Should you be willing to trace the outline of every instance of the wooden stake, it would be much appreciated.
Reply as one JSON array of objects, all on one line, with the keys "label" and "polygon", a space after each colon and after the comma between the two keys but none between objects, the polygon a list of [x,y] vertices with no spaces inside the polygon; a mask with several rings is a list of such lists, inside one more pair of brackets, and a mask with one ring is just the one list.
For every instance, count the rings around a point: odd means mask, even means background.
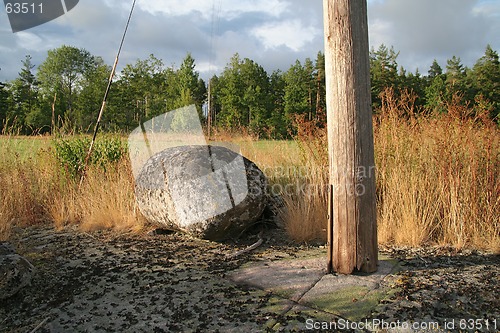
[{"label": "wooden stake", "polygon": [[57,99],[57,92],[55,92],[53,101],[52,106],[52,112],[51,127],[52,125],[51,132],[53,134],[55,134],[55,129],[56,131],[55,124],[55,106]]},{"label": "wooden stake", "polygon": [[211,79],[209,79],[208,87],[207,106],[207,132],[208,136],[207,140],[208,142],[211,138],[212,130],[212,102],[211,89],[212,91]]},{"label": "wooden stake", "polygon": [[329,154],[330,169],[329,171],[331,195],[330,199],[331,209],[328,230],[332,230],[333,234],[329,243],[329,270],[344,274],[350,274],[354,271],[373,272],[377,270],[378,253],[377,244],[375,178],[373,134],[370,88],[369,51],[366,0],[324,0],[325,52]]},{"label": "wooden stake", "polygon": [[333,218],[333,185],[330,184],[328,187],[328,214],[327,219],[328,223],[327,230],[327,243],[328,247],[327,260],[327,270],[330,274],[333,270],[333,252],[331,251],[333,242],[333,225],[334,227]]}]

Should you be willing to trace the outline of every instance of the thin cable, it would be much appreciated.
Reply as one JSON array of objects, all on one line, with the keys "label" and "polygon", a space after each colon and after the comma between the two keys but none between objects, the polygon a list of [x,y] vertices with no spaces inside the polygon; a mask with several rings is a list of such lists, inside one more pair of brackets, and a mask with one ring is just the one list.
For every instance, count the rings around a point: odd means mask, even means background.
[{"label": "thin cable", "polygon": [[121,41],[119,47],[111,73],[109,78],[108,83],[98,117],[95,127],[92,140],[87,154],[85,160],[80,181],[79,187],[81,187],[84,179],[89,160],[93,150],[93,148],[100,125],[102,117],[106,104],[116,70],[121,52],[128,29],[135,6],[136,0],[134,0],[130,11],[129,15]]},{"label": "thin cable", "polygon": [[219,30],[221,6],[221,2],[219,0],[218,4],[217,9],[216,11],[216,0],[213,0],[212,6],[211,29],[210,47],[209,62],[209,73],[213,74],[214,70],[213,72],[212,66],[216,57],[215,56],[215,36],[218,34]]},{"label": "thin cable", "polygon": [[217,11],[216,8],[216,0],[213,0],[212,5],[212,12],[211,23],[209,61],[208,76],[208,90],[207,113],[207,131],[209,141],[211,136],[211,129],[213,125],[212,122],[213,122],[212,105],[211,95],[212,89],[211,80],[215,73],[213,66],[216,58],[215,49],[215,39],[219,32],[220,26],[221,1],[218,1]]}]

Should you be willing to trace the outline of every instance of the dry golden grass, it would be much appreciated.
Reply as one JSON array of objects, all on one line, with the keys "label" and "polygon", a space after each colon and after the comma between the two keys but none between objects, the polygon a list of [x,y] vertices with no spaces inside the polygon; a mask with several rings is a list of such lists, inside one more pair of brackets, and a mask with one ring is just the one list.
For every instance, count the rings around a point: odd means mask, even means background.
[{"label": "dry golden grass", "polygon": [[0,164],[0,209],[0,239],[5,239],[8,235],[12,225],[23,226],[37,224],[44,220],[45,216],[45,209],[44,204],[46,200],[49,190],[45,185],[47,176],[45,172],[38,170],[37,153],[29,154],[24,151],[32,149],[38,152],[38,143],[34,140],[31,145],[26,145],[26,142],[17,137],[5,137],[0,143],[0,153],[2,157]]},{"label": "dry golden grass", "polygon": [[[267,177],[269,183],[268,190],[269,194],[280,197],[284,205],[279,210],[278,218],[287,232],[295,241],[308,243],[326,239],[326,212],[327,194],[326,190],[328,181],[325,165],[327,161],[325,154],[324,138],[321,133],[313,133],[316,135],[303,135],[301,140],[294,141],[278,140],[259,140],[251,136],[232,133],[218,132],[214,138],[228,140],[236,145],[233,148],[238,148],[244,156],[257,164]],[[305,128],[304,133],[309,131]]]},{"label": "dry golden grass", "polygon": [[393,242],[406,245],[417,246],[429,243],[445,244],[457,247],[474,247],[498,251],[500,242],[500,130],[493,124],[464,116],[473,113],[460,104],[448,105],[449,111],[447,115],[411,117],[403,121],[397,113],[402,107],[389,101],[385,106],[375,128],[377,176],[377,187],[379,194],[378,211],[379,241],[385,243]]},{"label": "dry golden grass", "polygon": [[[445,115],[416,115],[412,97],[404,94],[398,99],[388,92],[383,98],[383,107],[374,119],[378,220],[378,235],[380,243],[415,246],[434,244],[476,248],[500,252],[500,129],[482,117],[470,118],[474,111],[456,101],[448,105],[449,113]],[[7,238],[11,227],[48,222],[60,228],[70,224],[77,224],[84,230],[111,228],[120,232],[141,230],[146,224],[135,204],[130,162],[125,158],[104,170],[97,167],[89,169],[83,188],[79,189],[77,182],[61,172],[47,139],[0,137],[0,196],[0,238]],[[305,124],[296,142],[256,140],[248,135],[236,137],[227,135],[226,139],[241,147],[243,154],[258,164],[268,177],[270,194],[281,195],[284,205],[279,214],[291,238],[300,242],[325,241],[328,173],[326,136],[324,130],[315,130]],[[214,140],[221,140],[223,135],[219,132]]]},{"label": "dry golden grass", "polygon": [[145,222],[135,205],[133,186],[133,180],[129,161],[125,159],[108,167],[106,171],[98,167],[90,168],[82,188],[78,189],[78,181],[70,177],[63,172],[50,148],[50,141],[40,145],[26,145],[32,138],[23,138],[21,147],[14,139],[3,136],[0,140],[0,152],[3,158],[0,164],[0,194],[2,198],[0,202],[0,239],[6,239],[13,226],[24,226],[42,223],[53,223],[58,229],[70,224],[77,224],[84,230],[108,229],[112,228],[120,232],[137,231],[143,228]]},{"label": "dry golden grass", "polygon": [[90,168],[80,189],[75,182],[59,196],[55,197],[49,206],[51,219],[57,227],[61,228],[68,224],[78,223],[81,229],[85,231],[111,229],[121,232],[135,232],[143,229],[145,222],[135,204],[133,181],[130,165],[125,159],[114,165],[113,169],[108,168],[105,173],[101,168]]},{"label": "dry golden grass", "polygon": [[[312,176],[311,179],[295,179],[291,193],[285,185],[285,191],[281,194],[285,205],[280,211],[280,217],[284,222],[285,229],[292,239],[298,242],[305,243],[316,241],[326,241],[327,197],[328,195],[327,186],[317,186],[321,183],[313,183]],[[296,193],[292,192],[294,187],[300,190]],[[326,178],[321,181],[327,181]]]},{"label": "dry golden grass", "polygon": [[[380,114],[375,119],[375,144],[379,243],[414,246],[421,246],[430,244],[449,245],[459,248],[470,247],[500,252],[500,131],[494,124],[469,117],[472,111],[461,105],[448,105],[450,111],[448,115],[416,116],[411,96],[407,95],[396,101],[389,91]],[[324,233],[326,222],[327,198],[326,187],[315,187],[319,189],[311,195],[284,195],[286,205],[283,214],[291,237],[297,241],[325,240]],[[327,184],[327,172],[326,157],[320,158],[321,154],[326,155],[324,132],[299,137],[299,145],[305,147],[302,151],[302,159],[312,171],[303,179],[290,180],[312,184]]]}]

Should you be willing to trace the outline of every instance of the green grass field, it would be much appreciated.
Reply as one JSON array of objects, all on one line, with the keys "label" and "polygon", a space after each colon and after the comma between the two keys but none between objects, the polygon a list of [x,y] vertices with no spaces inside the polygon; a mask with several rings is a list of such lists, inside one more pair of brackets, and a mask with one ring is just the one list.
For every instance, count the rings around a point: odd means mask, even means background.
[{"label": "green grass field", "polygon": [[0,152],[5,159],[11,154],[17,154],[18,158],[23,160],[34,156],[39,153],[43,149],[49,149],[51,145],[51,138],[47,136],[41,137],[6,136],[0,135]]}]

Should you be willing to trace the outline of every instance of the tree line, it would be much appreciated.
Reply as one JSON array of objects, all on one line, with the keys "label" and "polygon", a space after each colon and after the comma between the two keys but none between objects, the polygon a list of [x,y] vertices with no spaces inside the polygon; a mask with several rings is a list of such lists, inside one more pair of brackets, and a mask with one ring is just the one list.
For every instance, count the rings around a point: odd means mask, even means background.
[{"label": "tree line", "polygon": [[[127,64],[115,78],[102,122],[104,130],[127,132],[138,126],[140,122],[183,106],[195,104],[201,119],[206,122],[210,116],[210,123],[215,127],[227,130],[244,130],[258,137],[285,138],[295,135],[297,128],[297,122],[306,121],[316,126],[325,126],[326,120],[325,61],[323,52],[318,52],[316,59],[298,60],[285,71],[277,70],[269,74],[255,61],[235,54],[219,75],[215,75],[206,83],[196,70],[195,59],[188,53],[178,68],[165,66],[162,60],[152,55],[133,64]],[[45,60],[36,68],[28,54],[23,61],[18,77],[10,82],[0,82],[0,129],[26,134],[43,133],[57,131],[88,132],[92,127],[100,107],[111,69],[99,56],[95,56],[86,50],[65,45],[49,51]],[[454,56],[448,60],[444,70],[435,59],[426,74],[408,72],[397,63],[398,52],[392,48],[382,45],[370,53],[373,111],[381,113],[383,101],[381,94],[389,88],[396,98],[403,93],[414,96],[412,101],[415,112],[428,112],[439,113],[448,112],[448,104],[457,103],[472,111],[467,115],[473,117],[481,115],[500,123],[500,65],[498,53],[488,45],[483,56],[470,68],[463,65],[458,57]],[[208,113],[207,105],[211,106]]]}]

